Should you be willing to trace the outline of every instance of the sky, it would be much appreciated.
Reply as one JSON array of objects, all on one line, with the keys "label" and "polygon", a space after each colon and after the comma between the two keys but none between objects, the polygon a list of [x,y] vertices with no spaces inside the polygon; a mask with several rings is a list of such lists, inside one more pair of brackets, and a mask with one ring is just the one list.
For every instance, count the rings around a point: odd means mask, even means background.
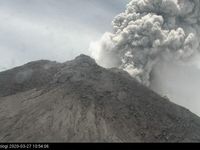
[{"label": "sky", "polygon": [[0,67],[0,71],[24,64],[31,61],[42,59],[55,60],[61,62],[63,62],[73,58],[82,53],[89,54],[89,46],[91,42],[99,39],[104,32],[112,30],[111,26],[111,22],[116,15],[124,10],[128,1],[129,0],[0,0]]}]

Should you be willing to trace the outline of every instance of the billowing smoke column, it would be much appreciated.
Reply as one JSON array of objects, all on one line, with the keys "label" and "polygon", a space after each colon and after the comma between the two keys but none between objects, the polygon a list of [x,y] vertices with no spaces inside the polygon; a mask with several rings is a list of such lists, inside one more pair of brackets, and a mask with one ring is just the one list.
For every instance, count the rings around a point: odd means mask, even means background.
[{"label": "billowing smoke column", "polygon": [[140,82],[148,86],[150,83],[151,73],[155,65],[161,61],[172,61],[174,60],[184,62],[189,60],[200,51],[200,1],[198,0],[133,0],[127,5],[127,9],[113,20],[113,33],[105,33],[100,41],[91,44],[92,55],[96,59],[98,63],[105,67],[118,67],[127,71]]}]

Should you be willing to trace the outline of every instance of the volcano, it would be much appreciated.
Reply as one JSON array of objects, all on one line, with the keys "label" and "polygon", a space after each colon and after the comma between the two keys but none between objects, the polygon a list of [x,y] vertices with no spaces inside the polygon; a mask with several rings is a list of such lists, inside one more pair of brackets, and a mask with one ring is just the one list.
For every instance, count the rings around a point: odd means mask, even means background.
[{"label": "volcano", "polygon": [[126,72],[116,68],[106,69],[98,66],[94,60],[88,56],[84,55],[80,55],[73,60],[62,63],[54,62],[45,60],[35,61],[13,69],[5,71],[0,73],[0,142],[124,142],[122,143],[131,142],[200,142],[200,118],[186,109],[171,102],[168,98],[160,96],[151,90],[141,84]]}]

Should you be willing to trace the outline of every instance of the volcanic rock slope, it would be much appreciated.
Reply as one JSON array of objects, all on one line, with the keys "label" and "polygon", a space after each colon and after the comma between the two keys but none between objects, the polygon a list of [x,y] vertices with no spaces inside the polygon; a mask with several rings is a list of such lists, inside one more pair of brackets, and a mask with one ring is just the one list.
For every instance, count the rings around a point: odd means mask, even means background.
[{"label": "volcanic rock slope", "polygon": [[0,73],[0,142],[200,142],[200,118],[193,114],[188,110],[173,103],[166,99],[161,97],[152,91],[137,82],[125,72],[117,69],[105,69],[97,65],[94,60],[89,57],[84,55],[80,55],[74,60],[63,63],[59,63],[47,61],[40,61],[32,62],[20,67]]}]

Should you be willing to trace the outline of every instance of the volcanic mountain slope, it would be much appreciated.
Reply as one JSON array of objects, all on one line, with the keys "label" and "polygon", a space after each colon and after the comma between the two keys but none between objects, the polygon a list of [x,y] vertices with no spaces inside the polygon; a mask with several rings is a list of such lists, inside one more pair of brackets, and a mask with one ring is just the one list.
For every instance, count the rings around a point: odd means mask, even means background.
[{"label": "volcanic mountain slope", "polygon": [[17,68],[0,73],[0,142],[200,142],[200,118],[193,114],[188,110],[173,103],[166,99],[161,97],[137,82],[125,72],[117,69],[105,69],[97,65],[94,60],[87,56],[81,55],[74,60],[63,63],[59,63],[47,61],[36,61]]}]

